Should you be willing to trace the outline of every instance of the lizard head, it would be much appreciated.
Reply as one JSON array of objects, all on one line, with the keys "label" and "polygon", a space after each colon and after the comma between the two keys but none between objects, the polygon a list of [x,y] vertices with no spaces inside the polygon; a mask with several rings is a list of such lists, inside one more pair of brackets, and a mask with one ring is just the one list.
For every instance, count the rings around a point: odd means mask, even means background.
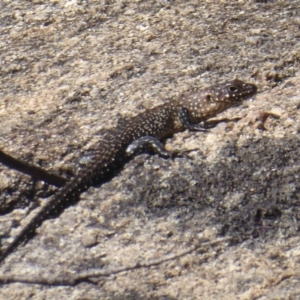
[{"label": "lizard head", "polygon": [[206,98],[207,102],[214,103],[228,103],[229,107],[244,100],[254,95],[257,91],[256,85],[244,82],[236,79],[232,81],[217,85],[211,87],[206,90]]},{"label": "lizard head", "polygon": [[215,116],[221,112],[232,106],[234,106],[240,103],[244,100],[253,96],[257,91],[256,85],[250,83],[246,83],[237,79],[232,81],[217,85],[205,88],[181,98],[179,102],[180,105],[187,109],[192,122],[197,123],[204,121]]}]

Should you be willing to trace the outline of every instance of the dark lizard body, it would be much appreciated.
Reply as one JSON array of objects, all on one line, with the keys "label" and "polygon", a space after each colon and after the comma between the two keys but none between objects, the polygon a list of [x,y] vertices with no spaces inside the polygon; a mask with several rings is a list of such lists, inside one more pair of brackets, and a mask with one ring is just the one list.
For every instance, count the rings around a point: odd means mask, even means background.
[{"label": "dark lizard body", "polygon": [[49,215],[55,213],[73,199],[93,185],[101,183],[108,180],[113,175],[114,171],[123,166],[126,161],[141,148],[145,146],[150,147],[157,153],[162,156],[167,157],[170,155],[159,141],[176,133],[187,129],[192,130],[203,130],[199,123],[207,120],[215,116],[226,109],[239,103],[243,100],[252,96],[256,93],[257,89],[255,85],[250,84],[237,80],[220,85],[202,89],[181,98],[177,101],[172,101],[148,110],[132,118],[116,128],[105,141],[101,141],[98,148],[99,150],[94,154],[85,167],[59,190],[55,193],[53,197],[33,218],[21,231],[10,245],[1,253],[0,263],[23,242],[28,239]]}]

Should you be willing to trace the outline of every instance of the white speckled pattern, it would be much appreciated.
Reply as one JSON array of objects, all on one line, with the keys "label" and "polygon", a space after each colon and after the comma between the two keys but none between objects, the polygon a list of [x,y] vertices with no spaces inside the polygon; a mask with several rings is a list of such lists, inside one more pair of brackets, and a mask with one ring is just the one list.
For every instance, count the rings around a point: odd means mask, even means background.
[{"label": "white speckled pattern", "polygon": [[[0,255],[0,263],[24,241],[28,239],[49,215],[55,213],[59,210],[66,204],[86,190],[92,185],[107,180],[112,176],[114,171],[122,166],[128,159],[128,154],[126,150],[131,143],[143,137],[151,136],[143,141],[149,143],[158,140],[189,128],[189,125],[207,120],[244,99],[250,97],[256,93],[257,89],[255,85],[246,83],[236,80],[220,85],[202,89],[183,97],[179,101],[170,102],[146,111],[129,120],[125,125],[118,126],[106,141],[99,143],[99,151],[82,170],[61,188],[52,198],[33,218],[21,231],[14,240]],[[153,147],[157,150],[159,145],[154,143]]]}]

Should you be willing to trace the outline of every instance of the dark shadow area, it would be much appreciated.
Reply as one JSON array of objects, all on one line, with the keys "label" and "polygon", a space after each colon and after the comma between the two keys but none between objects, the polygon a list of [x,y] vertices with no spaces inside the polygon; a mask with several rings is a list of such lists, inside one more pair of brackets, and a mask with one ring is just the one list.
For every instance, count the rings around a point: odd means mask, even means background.
[{"label": "dark shadow area", "polygon": [[[258,137],[249,139],[242,147],[237,146],[236,142],[228,143],[218,155],[218,160],[214,163],[208,165],[200,160],[195,161],[187,158],[177,158],[180,164],[180,172],[176,171],[166,179],[162,179],[154,168],[146,172],[144,167],[145,159],[150,163],[159,164],[161,170],[169,170],[172,162],[156,156],[140,155],[128,163],[134,165],[130,180],[124,180],[124,188],[132,192],[132,202],[112,204],[113,208],[110,215],[106,216],[107,220],[118,217],[133,214],[133,207],[142,206],[150,219],[159,216],[175,215],[183,229],[194,227],[196,231],[203,231],[206,226],[215,226],[220,236],[234,236],[241,240],[257,238],[275,238],[278,231],[286,237],[292,236],[299,233],[300,206],[299,199],[300,184],[298,179],[299,175],[300,163],[299,149],[300,141],[299,137],[291,137],[290,139],[274,140]],[[66,206],[62,205],[59,212],[48,217],[51,218],[59,216],[66,207],[76,204],[79,198],[74,199],[74,201],[68,202]],[[117,176],[120,172],[115,172],[111,176]]]},{"label": "dark shadow area", "polygon": [[[276,238],[277,234],[287,237],[298,235],[300,228],[300,192],[299,174],[300,164],[299,148],[300,144],[300,138],[295,136],[288,139],[276,140],[257,137],[251,138],[241,147],[237,146],[236,142],[228,143],[219,154],[216,162],[208,165],[203,162],[179,158],[181,166],[179,172],[175,170],[171,177],[162,179],[157,173],[155,168],[144,171],[144,159],[160,165],[160,170],[170,170],[171,162],[155,156],[151,157],[144,155],[138,156],[127,165],[134,164],[134,172],[125,184],[127,190],[132,191],[132,203],[116,203],[107,218],[111,219],[132,214],[135,207],[142,205],[150,220],[152,218],[171,215],[176,217],[183,231],[187,229],[198,232],[203,230],[208,226],[217,227],[219,236],[233,236],[242,241],[249,239],[260,239],[264,240]],[[135,218],[140,217],[136,213]]]}]

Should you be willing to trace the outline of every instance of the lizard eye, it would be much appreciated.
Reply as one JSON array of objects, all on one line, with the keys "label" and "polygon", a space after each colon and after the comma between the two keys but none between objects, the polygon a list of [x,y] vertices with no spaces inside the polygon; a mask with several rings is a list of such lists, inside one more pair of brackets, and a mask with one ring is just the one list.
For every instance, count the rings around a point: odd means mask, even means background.
[{"label": "lizard eye", "polygon": [[206,100],[209,102],[213,102],[212,96],[209,94],[207,95],[206,96]]},{"label": "lizard eye", "polygon": [[236,92],[238,89],[236,86],[229,86],[228,89],[229,92],[232,93]]}]

